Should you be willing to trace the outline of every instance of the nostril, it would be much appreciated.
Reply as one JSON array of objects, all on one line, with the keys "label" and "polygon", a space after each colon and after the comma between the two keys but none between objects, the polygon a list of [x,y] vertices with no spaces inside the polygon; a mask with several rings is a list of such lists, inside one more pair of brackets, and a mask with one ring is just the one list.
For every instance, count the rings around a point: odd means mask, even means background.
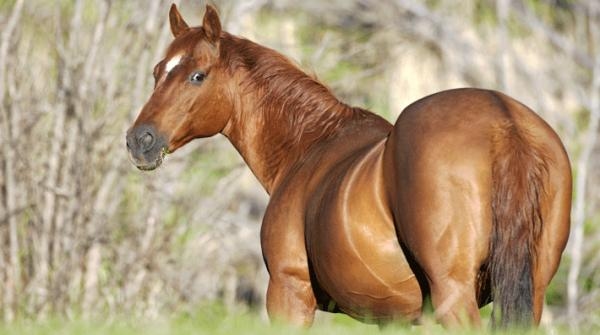
[{"label": "nostril", "polygon": [[147,132],[138,138],[138,142],[142,149],[146,150],[151,148],[154,143],[154,138],[151,133]]}]

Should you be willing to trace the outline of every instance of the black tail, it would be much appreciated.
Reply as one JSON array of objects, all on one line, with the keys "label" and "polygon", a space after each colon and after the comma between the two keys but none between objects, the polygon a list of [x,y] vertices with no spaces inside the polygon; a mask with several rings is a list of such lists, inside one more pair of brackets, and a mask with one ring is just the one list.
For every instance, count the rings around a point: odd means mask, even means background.
[{"label": "black tail", "polygon": [[539,201],[544,191],[544,180],[547,174],[547,160],[542,151],[533,144],[525,130],[519,128],[512,122],[507,121],[497,129],[494,139],[494,161],[492,170],[493,186],[492,206],[493,216],[493,225],[488,266],[494,303],[492,322],[493,328],[528,327],[533,324],[533,268],[536,262],[536,246],[540,236],[543,224]]}]

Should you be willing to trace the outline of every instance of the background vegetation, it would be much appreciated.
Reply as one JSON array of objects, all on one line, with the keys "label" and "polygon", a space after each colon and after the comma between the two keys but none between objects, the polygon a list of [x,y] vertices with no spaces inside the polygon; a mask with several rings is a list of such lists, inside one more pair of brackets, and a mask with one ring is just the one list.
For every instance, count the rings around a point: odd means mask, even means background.
[{"label": "background vegetation", "polygon": [[[232,327],[231,332],[263,328],[263,303],[266,278],[258,238],[261,216],[268,199],[233,148],[221,137],[196,141],[169,157],[161,169],[148,173],[139,172],[128,162],[123,135],[152,90],[151,73],[171,39],[166,19],[170,1],[158,0],[0,0],[0,269],[0,316],[6,321],[0,331],[27,331],[40,324],[41,329],[63,329],[52,320],[119,320],[124,317],[139,320],[175,318],[180,328]],[[281,51],[318,76],[345,101],[368,108],[393,121],[407,104],[434,91],[463,86],[476,86],[501,90],[532,107],[560,133],[573,163],[575,182],[572,234],[561,267],[548,292],[544,329],[592,332],[600,329],[600,188],[600,153],[597,140],[600,111],[600,3],[596,0],[328,0],[215,0],[226,29]],[[181,10],[189,23],[200,24],[204,5],[202,0],[181,1]],[[319,323],[356,327],[363,327],[344,318],[329,319],[321,314]],[[248,312],[259,317],[230,318]],[[149,326],[124,326],[124,332]],[[118,326],[108,326],[107,332],[121,332]],[[211,314],[215,304],[222,307],[217,314]],[[77,322],[67,328],[79,333]]]}]

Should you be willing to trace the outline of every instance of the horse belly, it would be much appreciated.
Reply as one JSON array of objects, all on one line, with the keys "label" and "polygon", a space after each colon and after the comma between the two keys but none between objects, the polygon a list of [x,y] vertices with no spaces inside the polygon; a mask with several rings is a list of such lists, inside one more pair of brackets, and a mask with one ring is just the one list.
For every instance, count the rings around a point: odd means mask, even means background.
[{"label": "horse belly", "polygon": [[311,254],[315,254],[313,265],[319,283],[335,303],[337,308],[356,318],[377,320],[384,319],[401,319],[414,320],[420,315],[422,304],[422,296],[419,284],[406,259],[397,241],[391,221],[374,225],[372,223],[358,222],[350,227],[330,221],[331,225],[339,224],[341,229],[323,229],[319,231],[322,241],[313,247]]},{"label": "horse belly", "polygon": [[420,316],[422,304],[422,293],[418,282],[399,244],[389,209],[382,201],[381,193],[383,188],[378,162],[379,152],[375,152],[373,159],[365,158],[351,169],[337,186],[330,186],[330,192],[324,198],[329,200],[323,202],[318,215],[307,230],[307,245],[314,273],[320,286],[333,301],[338,309],[356,318],[378,322],[397,319],[414,320]]}]

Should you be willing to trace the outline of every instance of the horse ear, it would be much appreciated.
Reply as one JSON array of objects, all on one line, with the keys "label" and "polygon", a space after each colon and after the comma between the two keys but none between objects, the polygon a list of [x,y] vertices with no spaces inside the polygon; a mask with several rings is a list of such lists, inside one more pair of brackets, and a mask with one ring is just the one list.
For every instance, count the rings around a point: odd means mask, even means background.
[{"label": "horse ear", "polygon": [[177,8],[176,4],[172,4],[170,9],[169,14],[170,25],[171,31],[174,37],[178,37],[180,35],[189,28],[188,24],[185,22]]},{"label": "horse ear", "polygon": [[207,38],[209,42],[215,45],[218,43],[220,36],[222,30],[220,20],[217,12],[215,8],[211,5],[207,5],[206,10],[203,21],[203,28]]}]

